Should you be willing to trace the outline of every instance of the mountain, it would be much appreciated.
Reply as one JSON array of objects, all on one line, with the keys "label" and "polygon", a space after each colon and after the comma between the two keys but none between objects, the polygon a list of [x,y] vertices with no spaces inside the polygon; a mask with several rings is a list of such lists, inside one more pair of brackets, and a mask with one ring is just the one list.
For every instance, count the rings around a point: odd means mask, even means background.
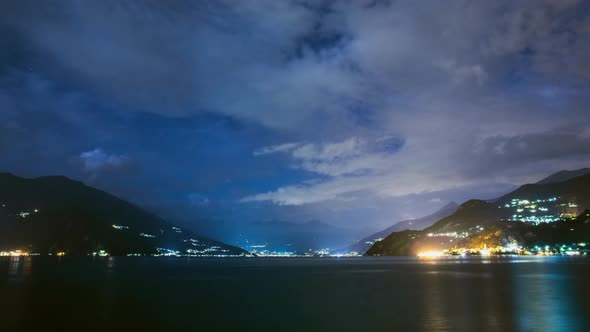
[{"label": "mountain", "polygon": [[302,254],[327,248],[340,248],[348,243],[352,242],[357,234],[356,230],[336,226],[315,220],[303,223],[287,222],[281,221],[259,222],[248,224],[247,239],[239,244],[246,248],[259,251],[263,250],[274,251],[287,251]]},{"label": "mountain", "polygon": [[562,182],[583,175],[590,174],[590,168],[584,168],[580,169],[571,171],[567,170],[563,170],[555,173],[537,182],[536,184],[545,184]]},{"label": "mountain", "polygon": [[363,254],[376,242],[381,240],[394,232],[399,232],[405,230],[421,230],[430,226],[436,222],[454,213],[459,207],[458,203],[450,202],[439,210],[429,215],[420,218],[400,221],[385,229],[362,239],[353,245],[342,251],[345,252],[355,252]]},{"label": "mountain", "polygon": [[585,247],[586,243],[590,240],[590,210],[586,210],[574,217],[567,218],[555,223],[543,223],[538,225],[534,225],[520,222],[499,222],[489,227],[485,230],[476,235],[457,241],[456,248],[476,248],[481,247],[484,243],[489,248],[517,244],[527,248],[532,248],[537,247],[544,248],[548,245],[553,248],[562,247],[565,245],[568,247],[579,246]]},{"label": "mountain", "polygon": [[178,252],[183,254],[206,255],[244,255],[248,253],[242,249],[203,237],[176,226],[132,204],[107,193],[62,176],[50,176],[28,179],[19,177],[6,173],[0,173],[0,251],[14,250],[18,249],[38,253],[53,253],[62,251],[69,255],[84,255],[103,250],[113,255],[171,253]]},{"label": "mountain", "polygon": [[[367,251],[366,255],[416,255],[419,251],[448,249],[475,240],[479,243],[484,243],[488,240],[511,237],[516,241],[532,237],[541,230],[547,233],[546,228],[557,227],[561,225],[560,221],[565,220],[575,221],[577,216],[583,211],[590,208],[590,173],[559,182],[552,182],[541,184],[526,184],[492,202],[488,202],[481,200],[471,200],[462,204],[456,212],[421,231],[407,231],[393,233],[383,240],[376,243]],[[561,239],[557,234],[553,241],[557,241]],[[589,237],[584,241],[590,241]]]},{"label": "mountain", "polygon": [[544,184],[526,184],[507,194],[499,198],[496,203],[504,204],[509,204],[512,199],[526,199],[530,200],[534,199],[547,198],[551,196],[558,196],[562,198],[562,200],[569,200],[582,207],[587,208],[590,206],[590,174],[587,174],[576,177],[560,182],[551,182]]}]

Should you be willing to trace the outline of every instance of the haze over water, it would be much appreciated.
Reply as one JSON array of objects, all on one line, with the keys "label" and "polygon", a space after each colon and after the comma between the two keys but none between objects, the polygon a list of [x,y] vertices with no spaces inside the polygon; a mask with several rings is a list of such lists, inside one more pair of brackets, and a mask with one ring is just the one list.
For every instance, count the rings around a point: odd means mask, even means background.
[{"label": "haze over water", "polygon": [[46,331],[60,329],[96,330],[235,331],[543,331],[590,331],[590,284],[590,260],[584,257],[456,258],[437,260],[420,260],[413,258],[291,259],[222,259],[114,257],[100,258],[2,257],[0,261],[0,317],[6,331],[20,331],[41,328]]}]

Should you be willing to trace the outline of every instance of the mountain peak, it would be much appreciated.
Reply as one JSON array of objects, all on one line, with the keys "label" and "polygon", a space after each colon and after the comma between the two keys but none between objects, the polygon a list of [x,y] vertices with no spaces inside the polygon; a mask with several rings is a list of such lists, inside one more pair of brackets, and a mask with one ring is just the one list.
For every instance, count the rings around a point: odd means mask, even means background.
[{"label": "mountain peak", "polygon": [[452,201],[450,202],[438,210],[440,211],[450,209],[455,209],[460,206],[459,204],[454,201]]},{"label": "mountain peak", "polygon": [[489,205],[489,203],[483,200],[477,199],[471,199],[467,201],[460,205],[460,208],[470,208],[474,207],[485,206]]},{"label": "mountain peak", "polygon": [[576,177],[585,175],[590,173],[590,168],[581,168],[583,169],[571,170],[562,170],[552,174],[545,178],[537,182],[536,184],[546,184],[562,182],[569,180]]}]

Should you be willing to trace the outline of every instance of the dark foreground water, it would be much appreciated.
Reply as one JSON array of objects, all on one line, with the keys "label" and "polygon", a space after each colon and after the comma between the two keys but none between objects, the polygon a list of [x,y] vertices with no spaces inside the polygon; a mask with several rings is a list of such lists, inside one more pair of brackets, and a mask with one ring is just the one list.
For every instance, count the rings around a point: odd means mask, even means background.
[{"label": "dark foreground water", "polygon": [[0,331],[102,330],[161,331],[441,331],[453,330],[474,331],[590,331],[590,258],[544,257],[490,259],[475,258],[422,261],[411,258],[293,259],[206,259],[184,258],[7,258],[0,258]]}]

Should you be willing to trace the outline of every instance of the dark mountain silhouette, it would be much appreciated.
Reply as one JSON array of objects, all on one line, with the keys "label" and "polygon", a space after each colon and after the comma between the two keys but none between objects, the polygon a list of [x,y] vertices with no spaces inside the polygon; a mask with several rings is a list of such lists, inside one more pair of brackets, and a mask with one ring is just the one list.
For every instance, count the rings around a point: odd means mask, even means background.
[{"label": "dark mountain silhouette", "polygon": [[[510,236],[517,238],[525,238],[525,234],[519,231],[525,231],[534,235],[537,229],[547,233],[547,227],[560,223],[551,223],[542,227],[523,223],[519,221],[507,221],[516,214],[525,212],[515,212],[518,207],[513,206],[513,200],[521,201],[525,199],[529,201],[555,199],[555,201],[541,203],[551,207],[551,211],[543,212],[534,210],[530,215],[542,215],[547,214],[560,215],[564,213],[570,218],[584,210],[590,208],[590,173],[560,182],[551,182],[544,184],[526,184],[492,202],[488,202],[481,200],[471,200],[462,204],[456,212],[421,231],[407,231],[393,233],[383,240],[376,243],[367,251],[366,255],[414,255],[423,250],[439,250],[448,248],[462,242],[464,243],[487,234],[488,239],[501,236],[503,231],[513,230]],[[555,242],[560,239],[556,232]],[[493,234],[488,232],[494,230]]]},{"label": "dark mountain silhouette", "polygon": [[245,250],[203,237],[169,223],[141,208],[107,193],[62,176],[51,176],[28,179],[19,177],[6,173],[0,173],[0,250],[20,249],[43,254],[61,251],[74,255],[83,255],[102,250],[114,255],[123,255],[132,253],[145,254],[154,254],[161,248],[200,255],[213,254],[239,255],[246,254]]},{"label": "dark mountain silhouette", "polygon": [[362,239],[353,245],[341,251],[344,252],[355,252],[363,254],[376,242],[383,239],[393,232],[399,232],[405,230],[421,230],[430,226],[442,219],[454,213],[460,206],[455,202],[450,202],[439,210],[429,215],[420,218],[408,220],[400,221],[385,229]]},{"label": "dark mountain silhouette", "polygon": [[562,182],[583,175],[590,174],[590,168],[584,168],[580,169],[571,171],[567,170],[563,170],[555,173],[537,182],[537,184],[545,184]]},{"label": "dark mountain silhouette", "polygon": [[353,241],[356,234],[356,230],[336,226],[315,220],[303,223],[299,223],[279,221],[259,222],[249,224],[248,231],[248,244],[243,246],[252,245],[265,245],[264,249],[272,251],[290,251],[300,253],[305,253],[325,248],[338,248]]},{"label": "dark mountain silhouette", "polygon": [[544,198],[551,196],[558,196],[573,200],[579,205],[584,208],[590,207],[590,174],[587,174],[576,177],[560,182],[552,182],[545,184],[526,184],[518,188],[510,193],[498,198],[497,203],[504,204],[508,203],[512,198],[525,198],[531,200],[531,199]]}]

